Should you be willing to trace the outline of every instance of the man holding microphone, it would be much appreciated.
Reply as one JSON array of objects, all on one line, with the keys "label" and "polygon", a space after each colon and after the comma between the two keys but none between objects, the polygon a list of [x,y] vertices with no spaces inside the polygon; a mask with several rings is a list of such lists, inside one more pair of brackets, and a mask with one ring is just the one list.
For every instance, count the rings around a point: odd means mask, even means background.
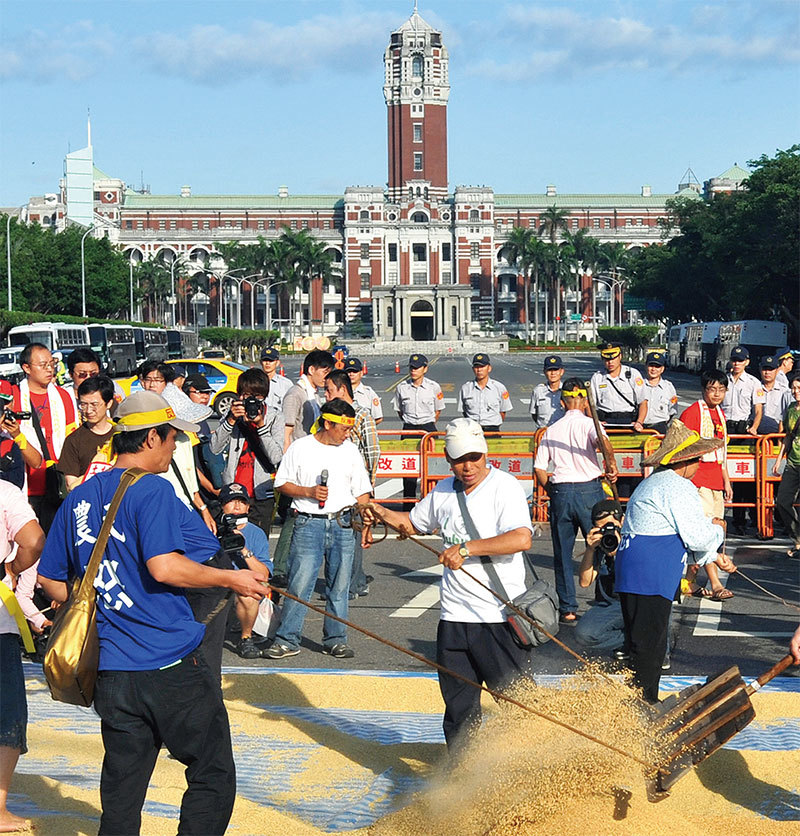
[{"label": "man holding microphone", "polygon": [[[305,601],[310,600],[321,565],[325,564],[326,611],[340,618],[347,618],[355,539],[354,531],[339,524],[337,513],[355,504],[368,501],[372,487],[363,459],[357,448],[348,438],[355,421],[355,409],[344,400],[337,398],[323,404],[320,415],[310,434],[293,442],[286,451],[276,474],[275,486],[292,499],[290,514],[294,520],[290,551],[287,593]],[[282,620],[273,644],[263,652],[263,657],[278,660],[299,654],[301,635],[307,607],[286,597]],[[325,617],[323,628],[323,653],[339,659],[352,658],[354,653],[347,643],[346,629],[340,622]]]}]

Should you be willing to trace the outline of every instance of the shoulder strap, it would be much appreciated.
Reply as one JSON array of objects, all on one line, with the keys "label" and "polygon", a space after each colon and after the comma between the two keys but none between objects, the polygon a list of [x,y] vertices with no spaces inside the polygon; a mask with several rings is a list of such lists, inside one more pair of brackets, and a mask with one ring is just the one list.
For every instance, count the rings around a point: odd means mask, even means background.
[{"label": "shoulder strap", "polygon": [[194,498],[190,492],[174,459],[170,460],[170,467],[172,471],[179,483],[183,492],[188,500],[191,508],[200,513],[194,503]]},{"label": "shoulder strap", "polygon": [[[463,520],[468,534],[472,540],[477,540],[482,539],[468,510],[463,484],[458,480],[454,480],[454,486]],[[491,585],[495,587],[495,591],[501,595],[504,601],[509,600],[508,596],[504,587],[489,556],[481,555],[480,560],[489,578]]]},{"label": "shoulder strap", "polygon": [[34,430],[41,446],[41,453],[45,463],[52,460],[47,442],[39,421],[38,412],[31,399],[31,419]]},{"label": "shoulder strap", "polygon": [[118,487],[115,492],[94,546],[77,594],[76,598],[88,598],[94,594],[94,582],[108,541],[115,517],[120,506],[127,489],[149,472],[139,468],[129,468],[123,473]]},{"label": "shoulder strap", "polygon": [[[636,404],[623,394],[615,384],[613,378],[607,377],[608,382],[609,382],[614,390],[619,394],[621,398],[633,408],[636,409]],[[630,369],[628,369],[628,380],[629,386],[633,386],[630,382]]]}]

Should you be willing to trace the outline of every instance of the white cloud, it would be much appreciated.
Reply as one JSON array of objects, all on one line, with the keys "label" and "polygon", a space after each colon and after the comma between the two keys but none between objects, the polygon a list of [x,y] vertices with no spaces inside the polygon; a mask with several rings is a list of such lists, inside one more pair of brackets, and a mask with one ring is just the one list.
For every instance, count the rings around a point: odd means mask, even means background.
[{"label": "white cloud", "polygon": [[[728,7],[709,5],[697,8],[684,23],[657,23],[647,19],[647,15],[593,16],[589,5],[550,7],[515,4],[505,9],[493,38],[483,37],[497,55],[498,42],[505,42],[507,60],[479,60],[468,70],[473,74],[483,74],[502,81],[527,81],[549,77],[571,78],[590,72],[620,71],[686,73],[698,70],[740,71],[762,67],[778,67],[800,63],[798,21],[787,16],[763,17],[751,3],[736,4],[736,14]],[[655,7],[643,6],[645,12]]]},{"label": "white cloud", "polygon": [[290,25],[282,26],[256,19],[245,27],[236,30],[219,25],[196,25],[183,34],[155,33],[137,38],[134,47],[140,58],[158,73],[204,83],[215,84],[231,81],[245,73],[273,76],[284,80],[301,78],[318,71],[361,72],[367,66],[372,72],[387,41],[387,35],[398,23],[396,14],[372,13],[339,17],[320,15]]},{"label": "white cloud", "polygon": [[112,57],[114,40],[109,30],[95,25],[92,21],[82,20],[53,33],[40,29],[29,29],[22,35],[0,48],[0,80],[6,81],[17,80],[40,83],[66,80],[72,82],[82,81],[102,71],[104,64]]}]

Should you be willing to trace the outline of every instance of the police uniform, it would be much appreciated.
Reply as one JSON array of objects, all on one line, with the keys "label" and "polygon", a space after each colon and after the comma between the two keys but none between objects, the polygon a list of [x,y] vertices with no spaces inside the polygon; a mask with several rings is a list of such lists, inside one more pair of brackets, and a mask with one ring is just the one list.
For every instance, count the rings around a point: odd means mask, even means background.
[{"label": "police uniform", "polygon": [[[774,356],[779,366],[787,357],[795,358],[792,351],[788,346],[779,351]],[[788,388],[790,387],[790,382],[786,373],[780,368],[776,376],[776,384]],[[792,373],[794,374],[797,370],[793,366]]]},{"label": "police uniform", "polygon": [[353,395],[355,404],[367,410],[371,415],[373,419],[377,421],[383,418],[383,414],[381,402],[379,397],[373,388],[365,384],[361,383],[353,389]]},{"label": "police uniform", "polygon": [[547,383],[538,384],[533,390],[530,401],[530,414],[536,424],[537,428],[545,428],[564,416],[564,408],[561,402],[562,381],[559,381],[558,390],[552,391]]},{"label": "police uniform", "polygon": [[608,425],[622,425],[631,424],[636,421],[639,406],[645,398],[644,380],[637,370],[623,364],[617,377],[613,378],[606,372],[597,371],[592,377],[590,382],[600,420]]},{"label": "police uniform", "polygon": [[[270,380],[269,393],[266,400],[267,406],[272,408],[279,412],[282,412],[283,402],[284,397],[294,385],[290,379],[276,373]],[[278,361],[280,356],[279,352],[275,347],[270,347],[263,350],[260,356],[260,361]]]},{"label": "police uniform", "polygon": [[752,419],[755,404],[765,404],[766,398],[761,381],[745,371],[740,376],[738,380],[734,380],[732,373],[728,373],[728,386],[726,394],[721,406],[726,419],[728,434],[745,434]]},{"label": "police uniform", "polygon": [[485,432],[498,432],[505,413],[513,408],[508,391],[504,384],[489,378],[482,389],[475,380],[469,381],[462,385],[459,393],[457,408],[466,418],[472,419],[479,423]]},{"label": "police uniform", "polygon": [[[666,433],[668,422],[676,415],[678,398],[674,385],[663,377],[655,386],[646,379],[644,385],[644,394],[648,404],[647,412],[644,426],[655,430],[662,434]],[[654,351],[647,354],[646,365],[655,365],[664,368],[666,359],[664,352]]]},{"label": "police uniform", "polygon": [[[403,381],[396,387],[394,399],[394,408],[403,422],[403,429],[428,432],[436,432],[436,413],[443,409],[443,393],[438,383],[425,377],[417,387],[410,378]],[[416,497],[417,478],[407,477],[404,481],[404,498]],[[428,365],[427,358],[423,354],[413,354],[409,361],[409,367],[420,368]],[[414,438],[418,436],[401,436],[401,438]]]},{"label": "police uniform", "polygon": [[[780,424],[786,409],[793,400],[789,387],[778,382],[777,374],[770,390],[762,382],[762,387],[765,397],[765,401],[761,420],[758,427],[759,434],[764,435],[779,432]],[[766,356],[761,359],[760,369],[776,369],[780,361],[773,356]]]}]

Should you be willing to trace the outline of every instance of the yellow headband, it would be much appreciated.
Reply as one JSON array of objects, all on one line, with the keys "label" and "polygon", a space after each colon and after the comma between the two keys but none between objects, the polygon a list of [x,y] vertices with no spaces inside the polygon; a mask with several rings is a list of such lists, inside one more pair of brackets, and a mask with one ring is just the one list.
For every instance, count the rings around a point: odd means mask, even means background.
[{"label": "yellow headband", "polygon": [[355,423],[355,419],[348,416],[331,414],[323,412],[311,428],[312,435],[316,434],[322,427],[322,421],[325,420],[343,425],[349,427],[353,427]]},{"label": "yellow headband", "polygon": [[153,427],[168,423],[176,418],[173,408],[169,406],[161,409],[145,412],[138,412],[123,416],[118,419],[116,423],[116,432],[121,432],[123,427],[129,427],[146,428]]},{"label": "yellow headband", "polygon": [[562,397],[587,397],[588,395],[586,388],[577,388],[572,390],[562,390]]},{"label": "yellow headband", "polygon": [[701,439],[699,433],[692,431],[690,436],[679,444],[675,449],[670,452],[660,460],[660,464],[664,465],[670,463],[672,459],[676,454],[690,446]]},{"label": "yellow headband", "polygon": [[621,354],[621,349],[617,348],[600,351],[602,359],[613,359]]}]

